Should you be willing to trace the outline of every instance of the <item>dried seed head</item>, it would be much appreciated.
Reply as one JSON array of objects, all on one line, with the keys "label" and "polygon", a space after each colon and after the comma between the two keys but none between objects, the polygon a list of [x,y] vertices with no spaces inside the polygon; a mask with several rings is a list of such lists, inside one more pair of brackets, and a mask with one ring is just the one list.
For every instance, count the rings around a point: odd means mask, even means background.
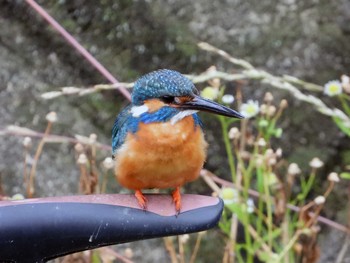
[{"label": "dried seed head", "polygon": [[281,100],[279,107],[282,109],[284,109],[288,107],[288,103],[287,100],[283,99],[284,100]]},{"label": "dried seed head", "polygon": [[316,169],[320,168],[325,164],[318,158],[316,157],[312,159],[309,164],[311,167]]},{"label": "dried seed head", "polygon": [[278,158],[281,158],[283,153],[282,149],[280,148],[278,148],[275,153]]},{"label": "dried seed head", "polygon": [[32,141],[31,137],[28,137],[28,136],[24,138],[23,141],[23,146],[26,148],[30,148],[32,145]]},{"label": "dried seed head", "polygon": [[332,182],[338,183],[340,180],[338,174],[334,172],[331,172],[328,176],[328,178],[327,179]]},{"label": "dried seed head", "polygon": [[97,135],[95,133],[91,133],[93,134],[90,134],[89,139],[89,141],[91,144],[96,143],[97,139]]},{"label": "dried seed head", "polygon": [[272,102],[274,98],[271,92],[266,92],[264,97],[264,101],[268,103]]},{"label": "dried seed head", "polygon": [[108,170],[113,168],[114,166],[114,162],[112,158],[110,157],[106,157],[103,162],[103,164],[104,168]]},{"label": "dried seed head", "polygon": [[251,153],[248,151],[241,151],[241,153],[240,154],[242,159],[245,160],[249,160],[251,157]]},{"label": "dried seed head", "polygon": [[266,158],[269,158],[273,156],[274,155],[274,151],[270,148],[266,150],[265,153]]},{"label": "dried seed head", "polygon": [[266,104],[261,104],[260,108],[260,112],[263,114],[266,114],[268,107],[268,105]]},{"label": "dried seed head", "polygon": [[238,128],[236,127],[232,127],[230,130],[228,135],[231,140],[238,139],[239,139],[240,135],[240,132]]},{"label": "dried seed head", "polygon": [[268,161],[269,166],[272,166],[276,164],[277,162],[276,158],[270,158]]},{"label": "dried seed head", "polygon": [[82,144],[80,143],[75,144],[75,148],[74,146],[75,151],[79,154],[83,152],[84,148]]},{"label": "dried seed head", "polygon": [[293,176],[301,173],[301,169],[299,168],[298,164],[294,163],[291,163],[288,168],[288,174],[293,175]]},{"label": "dried seed head", "polygon": [[257,143],[259,147],[265,147],[267,145],[265,139],[263,138],[259,138]]},{"label": "dried seed head", "polygon": [[321,205],[325,203],[326,199],[324,196],[317,196],[314,200],[315,204],[317,205]]},{"label": "dried seed head", "polygon": [[266,114],[271,117],[272,116],[276,113],[276,107],[274,105],[270,105],[267,109],[267,110]]},{"label": "dried seed head", "polygon": [[57,121],[57,116],[56,112],[52,111],[53,112],[49,112],[46,116],[46,120],[51,123],[53,123]]},{"label": "dried seed head", "polygon": [[86,155],[82,153],[82,154],[79,155],[77,162],[79,165],[83,165],[87,163],[88,160]]}]

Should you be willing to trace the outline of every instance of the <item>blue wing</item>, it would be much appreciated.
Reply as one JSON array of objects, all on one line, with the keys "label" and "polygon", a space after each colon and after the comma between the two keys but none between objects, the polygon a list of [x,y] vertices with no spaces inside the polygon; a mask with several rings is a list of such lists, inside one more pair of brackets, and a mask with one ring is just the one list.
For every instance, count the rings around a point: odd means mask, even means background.
[{"label": "blue wing", "polygon": [[114,157],[116,151],[123,143],[127,134],[128,130],[128,120],[131,114],[130,112],[131,106],[132,105],[129,105],[121,111],[119,115],[117,117],[114,123],[112,131],[112,156]]}]

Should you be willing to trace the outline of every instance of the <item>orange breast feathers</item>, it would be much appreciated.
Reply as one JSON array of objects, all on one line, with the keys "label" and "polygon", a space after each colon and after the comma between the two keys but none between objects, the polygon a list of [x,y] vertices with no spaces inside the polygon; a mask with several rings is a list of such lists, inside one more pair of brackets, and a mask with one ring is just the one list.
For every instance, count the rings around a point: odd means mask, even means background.
[{"label": "orange breast feathers", "polygon": [[179,187],[188,182],[195,180],[198,176],[206,157],[206,152],[207,144],[201,129],[199,126],[195,126],[193,116],[188,116],[172,125],[170,122],[148,124],[140,123],[139,128],[136,134],[127,133],[126,141],[118,151],[115,169],[116,176],[120,184],[125,187],[133,190],[153,188],[170,188]]}]

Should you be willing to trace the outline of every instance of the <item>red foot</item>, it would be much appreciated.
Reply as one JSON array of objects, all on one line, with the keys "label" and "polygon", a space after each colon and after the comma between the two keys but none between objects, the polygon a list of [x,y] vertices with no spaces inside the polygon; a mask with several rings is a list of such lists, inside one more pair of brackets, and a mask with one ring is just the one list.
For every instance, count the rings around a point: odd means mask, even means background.
[{"label": "red foot", "polygon": [[181,198],[180,187],[176,187],[176,188],[172,193],[172,197],[175,204],[176,214],[177,216],[180,212],[181,208]]},{"label": "red foot", "polygon": [[139,204],[142,209],[146,210],[147,199],[146,198],[142,193],[141,190],[136,190],[135,192],[135,196]]}]

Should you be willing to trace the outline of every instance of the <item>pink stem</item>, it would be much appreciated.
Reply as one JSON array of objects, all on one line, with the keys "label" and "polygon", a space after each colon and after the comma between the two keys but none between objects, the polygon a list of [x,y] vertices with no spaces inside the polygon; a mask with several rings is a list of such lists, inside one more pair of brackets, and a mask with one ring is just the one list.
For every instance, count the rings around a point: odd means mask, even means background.
[{"label": "pink stem", "polygon": [[129,91],[125,87],[121,86],[119,82],[107,69],[88,52],[73,36],[69,33],[51,16],[39,5],[33,0],[26,0],[27,3],[34,9],[50,24],[68,41],[71,45],[91,63],[95,68],[113,84],[117,86],[119,91],[130,101],[131,97]]}]

